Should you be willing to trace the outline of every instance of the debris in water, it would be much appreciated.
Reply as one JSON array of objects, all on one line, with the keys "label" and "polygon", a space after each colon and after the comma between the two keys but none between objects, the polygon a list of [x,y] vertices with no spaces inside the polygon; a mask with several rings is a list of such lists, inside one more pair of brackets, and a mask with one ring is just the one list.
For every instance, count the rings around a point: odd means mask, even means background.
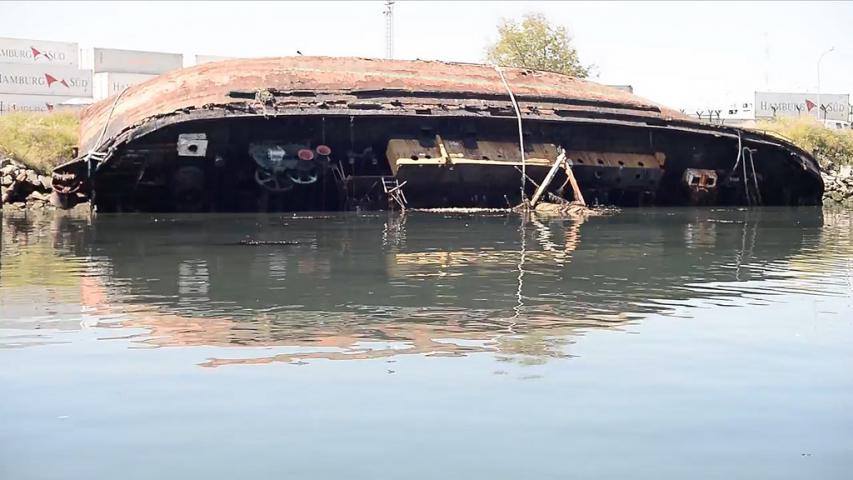
[{"label": "debris in water", "polygon": [[286,246],[297,245],[300,243],[295,241],[277,240],[260,240],[244,239],[237,243],[237,245],[260,246]]}]

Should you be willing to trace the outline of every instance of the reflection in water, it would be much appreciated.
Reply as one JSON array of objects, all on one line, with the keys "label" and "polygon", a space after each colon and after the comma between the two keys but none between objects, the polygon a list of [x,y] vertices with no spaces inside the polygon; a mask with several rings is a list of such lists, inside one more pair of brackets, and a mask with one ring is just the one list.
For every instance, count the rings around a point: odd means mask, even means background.
[{"label": "reflection in water", "polygon": [[[63,341],[51,332],[93,326],[113,328],[133,337],[140,347],[210,346],[231,347],[278,347],[275,353],[245,348],[226,358],[210,358],[204,366],[278,361],[300,363],[316,358],[343,360],[387,357],[415,353],[436,357],[486,351],[519,363],[537,363],[568,356],[572,339],[593,328],[622,328],[651,314],[674,315],[686,308],[772,302],[778,294],[805,292],[814,295],[850,295],[851,215],[810,209],[716,210],[629,210],[620,214],[579,219],[550,219],[499,214],[344,214],[321,218],[277,216],[101,216],[93,220],[59,216],[39,218],[4,216],[0,298],[5,314],[0,327],[16,332],[1,338],[3,348]],[[88,320],[79,322],[81,304]]]},{"label": "reflection in water", "polygon": [[853,381],[851,377],[853,214],[814,210],[639,209],[583,219],[551,219],[513,215],[348,214],[319,218],[280,216],[103,216],[96,218],[3,216],[0,255],[0,479],[189,478],[527,478],[848,478],[853,456]]}]

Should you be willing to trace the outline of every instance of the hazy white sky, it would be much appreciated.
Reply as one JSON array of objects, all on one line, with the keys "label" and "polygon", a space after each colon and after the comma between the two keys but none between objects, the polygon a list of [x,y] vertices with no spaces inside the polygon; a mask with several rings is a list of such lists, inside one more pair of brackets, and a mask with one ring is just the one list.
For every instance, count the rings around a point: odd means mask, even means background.
[{"label": "hazy white sky", "polygon": [[[853,2],[661,3],[627,2],[397,2],[395,8],[395,57],[481,62],[486,45],[496,37],[495,27],[502,17],[513,18],[532,11],[542,12],[552,21],[569,27],[583,62],[597,64],[598,82],[633,85],[637,94],[677,108],[716,106],[751,99],[754,90],[817,91],[817,61],[820,54],[834,45],[835,51],[823,57],[820,89],[825,93],[853,93]],[[294,55],[297,49],[308,55],[385,56],[383,1],[361,2],[303,2],[282,3],[225,2],[149,3],[65,2],[52,3],[0,2],[0,15],[4,20],[0,36],[79,42],[83,48],[91,46],[235,56]]]}]

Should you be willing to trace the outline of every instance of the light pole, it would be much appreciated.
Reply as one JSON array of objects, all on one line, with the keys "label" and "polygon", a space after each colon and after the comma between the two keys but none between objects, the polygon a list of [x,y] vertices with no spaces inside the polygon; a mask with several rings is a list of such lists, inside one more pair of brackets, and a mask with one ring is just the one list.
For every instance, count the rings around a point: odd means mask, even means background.
[{"label": "light pole", "polygon": [[824,56],[833,51],[834,51],[834,46],[821,54],[817,63],[817,85],[818,115],[818,120],[820,120],[820,112],[822,104],[821,103],[821,90],[820,81],[821,71],[820,66]]}]

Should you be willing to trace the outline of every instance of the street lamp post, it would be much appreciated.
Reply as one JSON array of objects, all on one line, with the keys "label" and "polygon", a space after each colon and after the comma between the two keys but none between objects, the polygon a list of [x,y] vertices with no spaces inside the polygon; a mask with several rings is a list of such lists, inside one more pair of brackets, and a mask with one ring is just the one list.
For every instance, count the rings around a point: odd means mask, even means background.
[{"label": "street lamp post", "polygon": [[[820,84],[821,70],[821,61],[823,60],[824,56],[833,51],[834,51],[834,46],[821,54],[817,63],[817,84],[818,116],[818,120],[820,120],[820,111],[822,106],[821,101],[821,88]],[[824,119],[826,118],[826,114],[824,114]]]}]

